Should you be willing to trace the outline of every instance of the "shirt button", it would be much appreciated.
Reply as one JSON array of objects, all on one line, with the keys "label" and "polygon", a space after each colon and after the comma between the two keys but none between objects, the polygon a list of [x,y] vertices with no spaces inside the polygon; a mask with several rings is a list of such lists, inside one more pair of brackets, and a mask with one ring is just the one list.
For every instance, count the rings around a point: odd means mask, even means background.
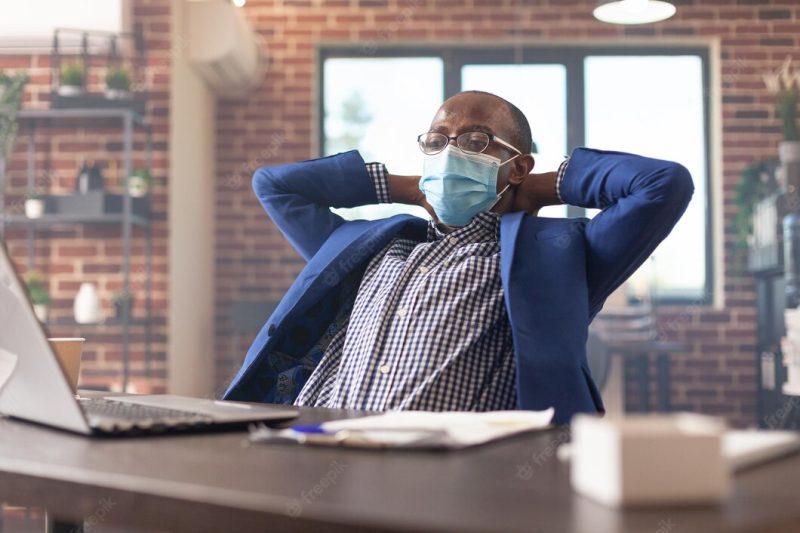
[{"label": "shirt button", "polygon": [[402,317],[401,318],[406,316],[407,314],[407,310],[404,308],[400,308],[397,312],[398,316]]},{"label": "shirt button", "polygon": [[429,271],[429,268],[425,266],[420,266],[418,270],[421,273],[425,273]]},{"label": "shirt button", "polygon": [[449,243],[453,245],[457,244],[458,243],[458,239],[455,237],[449,237],[448,240]]},{"label": "shirt button", "polygon": [[388,365],[384,365],[380,366],[380,372],[383,374],[388,374],[390,370],[390,366],[387,364]]}]

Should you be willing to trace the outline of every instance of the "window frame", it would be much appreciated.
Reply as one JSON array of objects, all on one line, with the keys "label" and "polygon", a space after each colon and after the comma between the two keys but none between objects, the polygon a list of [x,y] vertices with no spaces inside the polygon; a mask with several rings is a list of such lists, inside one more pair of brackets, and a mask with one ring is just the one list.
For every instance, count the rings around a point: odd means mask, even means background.
[{"label": "window frame", "polygon": [[[442,101],[460,91],[462,67],[466,65],[495,64],[560,64],[565,66],[567,95],[567,135],[566,144],[568,152],[585,145],[585,121],[584,62],[587,56],[642,56],[657,55],[668,56],[691,55],[700,57],[701,71],[705,158],[705,284],[701,297],[655,296],[655,303],[659,305],[712,305],[717,288],[714,277],[713,212],[711,125],[710,52],[708,47],[696,44],[684,45],[596,45],[525,45],[503,44],[484,46],[465,45],[423,46],[393,44],[366,49],[362,46],[353,44],[325,44],[317,46],[317,131],[316,146],[317,158],[325,153],[324,65],[326,60],[336,58],[387,58],[436,57],[442,60],[444,69]],[[567,217],[584,217],[585,209],[568,205]]]}]

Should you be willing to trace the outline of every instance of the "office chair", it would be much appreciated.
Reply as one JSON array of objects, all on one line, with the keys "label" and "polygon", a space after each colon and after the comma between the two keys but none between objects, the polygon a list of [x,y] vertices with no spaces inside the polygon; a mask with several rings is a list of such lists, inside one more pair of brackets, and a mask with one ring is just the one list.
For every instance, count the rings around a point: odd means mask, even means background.
[{"label": "office chair", "polygon": [[612,354],[604,340],[595,331],[589,331],[587,341],[587,360],[590,372],[598,388],[602,392],[607,382],[610,371]]}]

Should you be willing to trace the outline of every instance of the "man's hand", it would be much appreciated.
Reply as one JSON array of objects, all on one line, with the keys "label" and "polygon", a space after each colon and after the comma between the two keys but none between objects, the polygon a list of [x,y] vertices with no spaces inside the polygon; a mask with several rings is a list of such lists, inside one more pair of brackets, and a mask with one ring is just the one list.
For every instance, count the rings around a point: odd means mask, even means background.
[{"label": "man's hand", "polygon": [[422,206],[432,217],[435,221],[439,221],[433,209],[428,203],[423,193],[419,188],[419,184],[420,176],[404,176],[389,174],[388,179],[389,194],[393,202]]},{"label": "man's hand", "polygon": [[547,173],[537,174],[531,173],[524,177],[521,184],[515,189],[514,202],[510,211],[524,211],[530,214],[537,214],[540,208],[550,205],[559,205],[562,203],[556,195],[555,188],[555,183],[557,172],[549,172]]}]

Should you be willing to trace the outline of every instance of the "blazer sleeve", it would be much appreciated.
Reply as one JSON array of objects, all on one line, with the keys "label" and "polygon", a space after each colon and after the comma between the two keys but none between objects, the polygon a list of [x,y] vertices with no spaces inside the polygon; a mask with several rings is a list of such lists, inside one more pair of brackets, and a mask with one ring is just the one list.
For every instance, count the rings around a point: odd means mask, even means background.
[{"label": "blazer sleeve", "polygon": [[620,285],[650,256],[657,246],[670,232],[685,211],[694,191],[693,179],[687,169],[678,163],[639,156],[628,153],[579,148],[572,153],[559,186],[559,192],[564,202],[581,207],[602,209],[600,213],[586,223],[585,231],[587,248],[587,276],[590,312],[592,318],[601,308],[606,298]]},{"label": "blazer sleeve", "polygon": [[354,150],[327,157],[283,165],[259,168],[253,176],[253,189],[261,204],[281,232],[299,253],[308,261],[315,254],[336,228],[344,223],[344,219],[331,211],[330,207],[350,207],[378,203],[375,183],[368,173],[364,161],[358,152]]}]

